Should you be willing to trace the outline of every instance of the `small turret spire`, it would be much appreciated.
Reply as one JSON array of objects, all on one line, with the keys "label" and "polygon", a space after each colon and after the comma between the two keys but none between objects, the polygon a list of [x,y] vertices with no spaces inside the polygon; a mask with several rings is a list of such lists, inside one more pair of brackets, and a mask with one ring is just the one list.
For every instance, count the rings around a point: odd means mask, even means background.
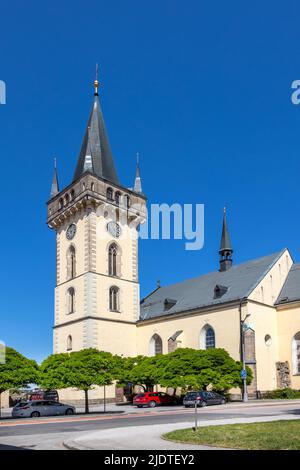
[{"label": "small turret spire", "polygon": [[138,193],[142,193],[142,187],[140,174],[139,159],[139,154],[137,151],[136,156],[136,173],[134,185],[134,192]]},{"label": "small turret spire", "polygon": [[96,63],[96,68],[94,84],[94,95],[97,96],[99,95],[98,91],[99,85],[98,77],[99,69],[98,63]]},{"label": "small turret spire", "polygon": [[220,257],[220,271],[226,271],[231,268],[233,260],[232,259],[233,250],[232,247],[229,233],[227,225],[226,214],[226,207],[224,207],[224,210],[222,232],[220,247],[219,253]]},{"label": "small turret spire", "polygon": [[56,158],[54,158],[54,171],[51,188],[50,194],[51,198],[55,196],[59,193],[59,187],[58,180],[57,169]]}]

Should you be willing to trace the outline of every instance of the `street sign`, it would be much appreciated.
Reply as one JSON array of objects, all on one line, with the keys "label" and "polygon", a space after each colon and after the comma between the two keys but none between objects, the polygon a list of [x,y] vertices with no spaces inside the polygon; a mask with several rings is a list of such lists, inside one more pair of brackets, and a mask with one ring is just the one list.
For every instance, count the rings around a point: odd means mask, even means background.
[{"label": "street sign", "polygon": [[246,379],[247,377],[247,373],[246,369],[243,369],[242,371],[241,369],[240,376],[242,379]]}]

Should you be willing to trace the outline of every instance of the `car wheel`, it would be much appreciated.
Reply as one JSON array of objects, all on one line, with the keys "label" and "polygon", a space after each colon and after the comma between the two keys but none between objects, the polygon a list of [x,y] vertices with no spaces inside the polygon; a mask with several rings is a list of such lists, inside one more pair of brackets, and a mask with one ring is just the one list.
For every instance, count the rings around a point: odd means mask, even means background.
[{"label": "car wheel", "polygon": [[222,399],[221,402],[222,405],[226,404],[226,400],[224,399]]},{"label": "car wheel", "polygon": [[206,401],[201,401],[200,406],[201,407],[206,407],[207,405]]},{"label": "car wheel", "polygon": [[40,417],[40,413],[37,411],[33,411],[35,412],[32,412],[30,416],[34,418],[39,417]]},{"label": "car wheel", "polygon": [[74,413],[74,411],[70,408],[66,410],[65,414],[68,415],[73,415]]},{"label": "car wheel", "polygon": [[137,405],[138,408],[142,408],[142,405]]},{"label": "car wheel", "polygon": [[150,401],[149,403],[149,407],[153,408],[156,407],[156,402],[154,401]]},{"label": "car wheel", "polygon": [[185,405],[185,408],[189,408],[190,406],[189,405]]}]

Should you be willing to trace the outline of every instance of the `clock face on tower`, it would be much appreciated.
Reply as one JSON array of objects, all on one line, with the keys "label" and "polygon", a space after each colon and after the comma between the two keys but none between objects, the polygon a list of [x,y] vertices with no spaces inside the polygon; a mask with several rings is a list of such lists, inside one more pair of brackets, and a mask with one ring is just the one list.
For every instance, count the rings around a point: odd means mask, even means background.
[{"label": "clock face on tower", "polygon": [[119,224],[115,222],[112,221],[107,224],[107,229],[110,234],[114,237],[116,238],[120,237],[121,233],[121,228]]},{"label": "clock face on tower", "polygon": [[73,222],[72,225],[71,223],[67,229],[66,234],[67,239],[70,240],[74,238],[76,231],[76,226]]}]

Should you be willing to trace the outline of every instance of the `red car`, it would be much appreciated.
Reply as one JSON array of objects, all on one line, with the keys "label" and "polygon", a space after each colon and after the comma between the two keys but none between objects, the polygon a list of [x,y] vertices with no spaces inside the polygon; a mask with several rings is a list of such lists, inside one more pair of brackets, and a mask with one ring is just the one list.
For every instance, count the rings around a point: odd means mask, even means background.
[{"label": "red car", "polygon": [[153,407],[155,407],[159,405],[173,405],[177,404],[177,400],[176,397],[168,395],[168,394],[161,392],[147,392],[145,393],[141,393],[136,395],[133,400],[133,404],[140,408],[144,406]]}]

